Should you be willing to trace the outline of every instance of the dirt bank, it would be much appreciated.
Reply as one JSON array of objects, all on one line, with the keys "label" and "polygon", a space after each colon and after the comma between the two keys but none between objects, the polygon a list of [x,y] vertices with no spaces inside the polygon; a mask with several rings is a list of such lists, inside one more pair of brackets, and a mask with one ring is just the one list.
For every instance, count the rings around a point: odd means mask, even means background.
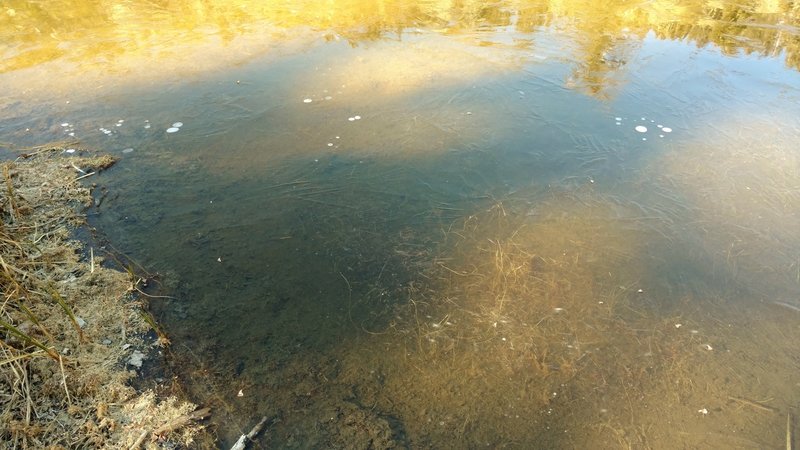
[{"label": "dirt bank", "polygon": [[0,172],[0,283],[3,297],[0,301],[0,440],[5,448],[165,448],[205,446],[208,436],[201,419],[209,413],[188,402],[149,390],[140,392],[129,385],[144,361],[154,360],[168,340],[147,338],[154,323],[142,308],[143,296],[137,284],[140,280],[135,275],[104,267],[103,262],[108,255],[102,248],[88,248],[73,238],[75,230],[85,223],[82,211],[93,202],[88,184],[93,173],[111,166],[115,161],[107,156],[88,156],[87,152],[46,147],[34,150],[12,162],[3,162]]}]

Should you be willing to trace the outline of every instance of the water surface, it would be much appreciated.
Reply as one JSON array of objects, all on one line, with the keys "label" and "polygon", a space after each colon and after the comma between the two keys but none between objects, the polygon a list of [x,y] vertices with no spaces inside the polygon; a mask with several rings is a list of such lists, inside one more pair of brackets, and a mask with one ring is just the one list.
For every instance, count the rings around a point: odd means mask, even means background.
[{"label": "water surface", "polygon": [[241,2],[6,2],[0,9],[0,34],[7,45],[0,53],[0,140],[8,150],[59,138],[121,157],[117,167],[93,179],[107,192],[91,220],[118,248],[161,277],[173,299],[152,299],[151,305],[173,342],[169,354],[194,401],[212,407],[221,447],[226,447],[264,415],[277,419],[257,444],[269,448],[773,448],[785,445],[786,415],[800,403],[800,311],[800,41],[798,8],[789,2],[360,2]]}]

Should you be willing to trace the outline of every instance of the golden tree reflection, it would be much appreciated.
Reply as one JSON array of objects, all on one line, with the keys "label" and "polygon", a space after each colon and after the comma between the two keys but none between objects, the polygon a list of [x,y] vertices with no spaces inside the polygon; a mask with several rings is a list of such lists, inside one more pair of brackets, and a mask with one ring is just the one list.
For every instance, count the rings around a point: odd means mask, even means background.
[{"label": "golden tree reflection", "polygon": [[[659,38],[693,42],[698,46],[714,45],[726,54],[744,53],[775,57],[784,53],[787,66],[800,69],[800,5],[786,0],[747,0],[740,2],[713,0],[661,0],[646,2],[632,2],[576,0],[504,0],[492,3],[475,0],[419,0],[411,2],[398,0],[313,2],[305,0],[262,1],[256,0],[231,0],[220,2],[205,0],[130,0],[57,0],[46,2],[8,0],[0,8],[0,37],[5,44],[0,53],[0,74],[58,61],[82,68],[101,69],[107,72],[126,72],[132,67],[157,61],[196,60],[192,47],[225,46],[241,38],[256,42],[263,46],[272,41],[285,40],[303,30],[317,36],[321,32],[329,39],[345,39],[353,44],[405,33],[420,28],[468,38],[478,45],[493,45],[492,34],[499,29],[529,35],[544,27],[553,27],[568,34],[575,45],[573,59],[578,62],[571,79],[594,95],[601,95],[614,81],[636,43],[651,31]],[[530,40],[517,45],[528,48]]]}]

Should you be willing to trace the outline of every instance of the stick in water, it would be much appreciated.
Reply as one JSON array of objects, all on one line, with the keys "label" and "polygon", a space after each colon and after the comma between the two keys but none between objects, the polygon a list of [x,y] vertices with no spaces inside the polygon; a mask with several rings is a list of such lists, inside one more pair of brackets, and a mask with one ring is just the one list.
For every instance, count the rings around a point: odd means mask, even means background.
[{"label": "stick in water", "polygon": [[261,431],[268,419],[265,415],[259,423],[255,425],[247,435],[241,435],[237,442],[232,446],[230,450],[243,450],[246,448],[247,442],[255,438]]}]

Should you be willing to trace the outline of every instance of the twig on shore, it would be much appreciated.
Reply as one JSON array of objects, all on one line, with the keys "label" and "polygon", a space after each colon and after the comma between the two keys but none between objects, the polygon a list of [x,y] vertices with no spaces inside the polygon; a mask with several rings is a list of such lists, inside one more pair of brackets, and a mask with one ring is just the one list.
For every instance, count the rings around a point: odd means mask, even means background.
[{"label": "twig on shore", "polygon": [[63,359],[60,354],[59,356],[59,360],[60,370],[61,368],[62,381],[66,395],[67,403],[70,407],[72,404],[71,398],[69,392],[69,391],[66,380],[66,376],[63,363]]},{"label": "twig on shore", "polygon": [[139,448],[146,438],[148,434],[148,430],[143,430],[135,442],[130,446],[128,450],[135,450]]},{"label": "twig on shore", "polygon": [[96,174],[96,172],[89,172],[91,173],[86,173],[83,175],[76,178],[75,181],[79,181],[80,180]]},{"label": "twig on shore", "polygon": [[183,415],[159,428],[154,431],[153,435],[156,436],[168,433],[176,430],[195,420],[200,420],[210,415],[210,408],[203,408]]},{"label": "twig on shore", "polygon": [[82,174],[86,174],[88,172],[86,172],[73,163],[70,163],[71,166],[77,171]]}]

